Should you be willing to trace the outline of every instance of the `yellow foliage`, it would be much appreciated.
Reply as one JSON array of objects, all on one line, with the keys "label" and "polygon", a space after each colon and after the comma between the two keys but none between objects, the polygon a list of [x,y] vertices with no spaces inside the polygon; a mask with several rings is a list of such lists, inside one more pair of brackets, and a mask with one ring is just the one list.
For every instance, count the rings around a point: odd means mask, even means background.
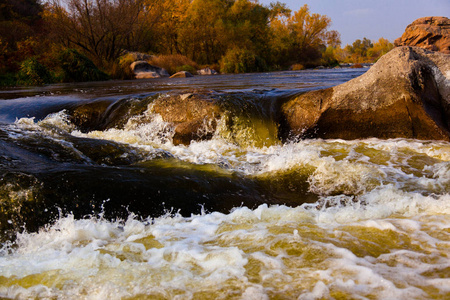
[{"label": "yellow foliage", "polygon": [[154,56],[150,59],[149,63],[156,66],[166,69],[170,74],[172,74],[176,73],[179,68],[183,66],[189,66],[193,68],[193,69],[197,69],[198,65],[193,61],[187,57],[179,54],[174,54],[176,55],[164,55]]}]

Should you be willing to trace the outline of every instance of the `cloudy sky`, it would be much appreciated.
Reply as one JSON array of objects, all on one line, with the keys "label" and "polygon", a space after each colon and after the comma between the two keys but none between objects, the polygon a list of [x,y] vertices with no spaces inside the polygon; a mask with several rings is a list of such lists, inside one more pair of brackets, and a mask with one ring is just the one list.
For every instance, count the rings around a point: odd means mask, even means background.
[{"label": "cloudy sky", "polygon": [[[407,25],[418,18],[426,16],[444,16],[450,18],[450,0],[341,0],[277,0],[287,5],[291,10],[295,11],[305,4],[308,4],[311,12],[329,16],[333,22],[331,29],[336,30],[340,33],[343,46],[350,44],[357,39],[361,39],[366,37],[372,40],[377,41],[381,36],[393,42],[397,38],[401,36]],[[267,5],[276,0],[259,0],[260,3]]]}]

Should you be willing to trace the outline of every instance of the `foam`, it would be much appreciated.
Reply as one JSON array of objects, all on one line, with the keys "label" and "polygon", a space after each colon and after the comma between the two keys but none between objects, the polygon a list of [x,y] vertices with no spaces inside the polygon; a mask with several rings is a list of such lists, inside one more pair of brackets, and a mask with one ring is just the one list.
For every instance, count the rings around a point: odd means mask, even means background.
[{"label": "foam", "polygon": [[[17,249],[11,249],[0,257],[1,276],[23,278],[32,274],[55,274],[49,277],[60,283],[44,286],[37,281],[29,289],[13,285],[9,287],[0,285],[0,295],[15,297],[27,295],[31,297],[70,296],[80,292],[90,299],[105,297],[115,299],[141,294],[155,295],[163,290],[169,298],[180,292],[188,298],[203,290],[212,292],[214,288],[225,284],[229,291],[237,291],[243,297],[270,298],[279,291],[305,299],[332,297],[338,292],[353,297],[366,297],[373,295],[403,299],[410,297],[426,298],[428,294],[421,286],[430,286],[444,293],[448,292],[445,279],[429,278],[423,284],[422,272],[445,268],[443,256],[449,249],[441,243],[447,243],[429,235],[428,227],[450,228],[450,219],[440,210],[442,217],[436,214],[432,201],[437,201],[436,207],[450,202],[448,196],[436,199],[421,197],[415,200],[422,209],[411,211],[403,207],[412,195],[392,191],[390,186],[385,193],[391,193],[390,202],[399,202],[387,211],[380,208],[387,205],[385,194],[372,192],[372,203],[366,206],[332,207],[313,209],[306,205],[294,208],[262,205],[254,210],[244,207],[234,209],[230,214],[212,213],[192,216],[188,218],[167,215],[153,220],[139,221],[131,215],[127,220],[111,222],[98,218],[76,220],[72,216],[62,217],[53,225],[35,234],[25,233],[18,236]],[[409,249],[401,250],[392,247],[389,252],[373,257],[359,257],[352,251],[352,231],[359,228],[373,229],[382,236],[394,234],[394,240],[408,235],[412,243],[404,245]],[[156,240],[161,246],[155,247],[142,245],[142,239]],[[256,269],[255,279],[249,281],[249,272]],[[396,240],[394,245],[401,245],[401,240]],[[310,264],[309,259],[318,262]],[[399,288],[400,283],[407,286]]]},{"label": "foam", "polygon": [[293,207],[265,204],[253,209],[238,206],[228,213],[211,212],[187,217],[172,213],[153,219],[140,220],[131,214],[127,220],[107,221],[101,215],[79,220],[70,215],[61,217],[53,224],[36,233],[18,234],[15,246],[5,244],[0,252],[0,296],[14,298],[57,298],[114,299],[143,296],[177,299],[218,298],[267,299],[281,297],[303,299],[335,298],[422,299],[450,296],[449,282],[445,275],[448,269],[450,214],[450,143],[398,139],[394,140],[369,139],[353,141],[331,140],[309,140],[265,147],[242,147],[218,136],[210,140],[175,146],[171,142],[171,127],[156,116],[146,116],[149,122],[129,122],[124,129],[113,129],[83,133],[75,130],[62,112],[39,122],[31,118],[20,119],[10,127],[10,138],[39,135],[65,143],[64,135],[111,140],[131,145],[146,154],[164,150],[176,159],[191,164],[212,164],[240,175],[258,178],[289,176],[291,181],[308,180],[311,191],[320,196],[317,202]]}]

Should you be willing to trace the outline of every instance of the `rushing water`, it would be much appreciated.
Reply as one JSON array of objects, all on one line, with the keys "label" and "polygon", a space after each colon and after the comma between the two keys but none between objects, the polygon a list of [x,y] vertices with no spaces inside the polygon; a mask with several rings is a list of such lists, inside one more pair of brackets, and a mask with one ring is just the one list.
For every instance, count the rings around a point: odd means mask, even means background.
[{"label": "rushing water", "polygon": [[[344,69],[220,76],[64,85],[0,91],[0,227],[2,231],[0,254],[0,297],[23,299],[386,299],[449,299],[450,293],[450,144],[446,142],[397,139],[280,141],[271,120],[259,121],[248,110],[264,111],[264,103],[295,95],[303,91],[331,86],[350,80],[365,71]],[[151,111],[152,101],[174,91],[182,91],[205,90],[229,103],[230,115],[236,118],[232,128],[225,122],[219,125],[210,140],[193,142],[188,146],[172,144],[172,127]],[[93,106],[106,103],[108,115],[92,128],[78,128],[71,120],[73,108],[86,104]]]}]

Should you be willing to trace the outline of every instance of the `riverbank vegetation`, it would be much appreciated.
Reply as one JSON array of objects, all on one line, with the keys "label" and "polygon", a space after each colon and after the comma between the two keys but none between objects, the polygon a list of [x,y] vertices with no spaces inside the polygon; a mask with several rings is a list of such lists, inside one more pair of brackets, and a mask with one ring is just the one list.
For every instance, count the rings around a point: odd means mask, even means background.
[{"label": "riverbank vegetation", "polygon": [[130,52],[146,53],[150,62],[165,68],[171,73],[181,70],[194,71],[199,68],[208,66],[227,73],[309,68],[319,66],[335,67],[340,63],[354,63],[373,62],[393,47],[385,38],[373,43],[365,38],[342,48],[339,33],[330,29],[331,21],[329,17],[311,12],[306,4],[294,12],[281,2],[275,2],[266,7],[255,0],[53,0],[44,2],[40,0],[4,0],[0,6],[0,85],[28,84],[32,85],[56,82],[98,80],[109,78],[132,78],[129,70]]}]

